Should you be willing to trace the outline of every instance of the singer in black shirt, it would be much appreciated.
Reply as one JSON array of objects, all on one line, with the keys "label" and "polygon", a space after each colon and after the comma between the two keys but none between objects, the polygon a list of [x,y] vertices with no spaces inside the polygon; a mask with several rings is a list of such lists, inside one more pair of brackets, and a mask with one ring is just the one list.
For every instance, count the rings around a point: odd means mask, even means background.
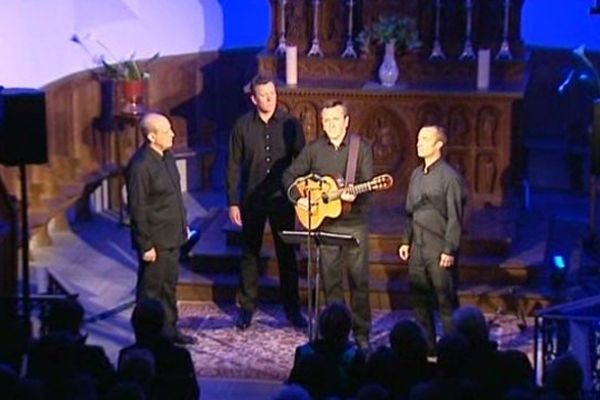
[{"label": "singer in black shirt", "polygon": [[435,348],[436,336],[434,317],[434,304],[438,305],[445,334],[452,332],[452,315],[459,305],[457,290],[458,281],[457,264],[459,246],[461,237],[463,208],[466,198],[462,176],[442,158],[442,148],[447,142],[445,131],[440,126],[425,126],[418,132],[417,147],[418,156],[423,159],[423,165],[416,168],[411,175],[405,207],[408,219],[407,228],[398,251],[401,259],[409,261],[409,288],[415,314],[427,333],[429,346],[431,351]]},{"label": "singer in black shirt", "polygon": [[[327,245],[320,245],[321,263],[321,274],[326,303],[344,302],[344,291],[342,277],[344,267],[348,274],[350,293],[351,291],[350,307],[352,311],[353,331],[357,345],[367,354],[370,350],[368,339],[371,327],[371,314],[369,302],[368,239],[368,208],[369,194],[354,195],[344,192],[341,197],[342,202],[352,202],[351,211],[334,219],[326,218],[320,226],[320,231],[351,235],[359,241],[358,247],[343,247]],[[291,201],[307,209],[308,202],[306,197],[300,197],[299,191],[292,186],[296,179],[312,172],[321,176],[328,175],[337,180],[343,186],[349,152],[351,134],[347,133],[349,117],[345,103],[333,100],[326,103],[321,110],[321,121],[326,135],[320,137],[305,147],[284,174],[283,182],[286,187]],[[361,138],[358,152],[355,182],[360,183],[373,179],[373,162],[372,149],[369,143]]]},{"label": "singer in black shirt", "polygon": [[181,344],[190,344],[195,342],[195,338],[181,333],[176,327],[178,316],[177,308],[176,287],[178,279],[180,246],[185,242],[187,235],[186,212],[181,192],[180,177],[172,151],[174,134],[170,122],[163,114],[149,113],[143,117],[140,123],[145,142],[134,154],[126,170],[126,177],[129,213],[130,211],[133,244],[138,254],[139,264],[136,301],[139,303],[147,299],[158,299],[164,307],[165,319],[164,333],[173,342]]},{"label": "singer in black shirt", "polygon": [[235,123],[230,138],[226,185],[230,220],[242,228],[243,254],[240,269],[240,285],[239,296],[240,310],[235,324],[242,331],[250,326],[258,295],[259,261],[266,219],[269,221],[274,241],[279,267],[280,291],[287,319],[296,327],[306,327],[306,321],[299,311],[298,290],[298,267],[293,247],[283,242],[279,235],[281,230],[293,230],[295,223],[294,211],[284,194],[281,182],[282,174],[302,148],[305,141],[301,125],[297,119],[277,107],[277,95],[274,80],[258,76],[251,83],[251,100],[255,106],[254,110],[240,117]]}]

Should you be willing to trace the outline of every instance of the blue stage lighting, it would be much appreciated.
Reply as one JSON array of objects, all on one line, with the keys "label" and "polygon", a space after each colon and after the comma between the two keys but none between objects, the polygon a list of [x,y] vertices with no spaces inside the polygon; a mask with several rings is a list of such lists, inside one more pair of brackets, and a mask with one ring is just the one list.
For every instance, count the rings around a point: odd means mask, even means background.
[{"label": "blue stage lighting", "polygon": [[552,256],[553,264],[556,269],[563,270],[567,267],[566,266],[565,260],[563,256],[558,254],[556,254]]}]

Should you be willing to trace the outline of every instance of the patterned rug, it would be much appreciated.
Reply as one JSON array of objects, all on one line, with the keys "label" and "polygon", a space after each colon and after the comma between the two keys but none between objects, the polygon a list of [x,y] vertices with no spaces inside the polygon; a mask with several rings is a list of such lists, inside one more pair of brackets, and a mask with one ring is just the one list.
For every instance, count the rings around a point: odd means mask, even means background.
[{"label": "patterned rug", "polygon": [[[287,322],[282,309],[275,305],[261,306],[254,315],[251,327],[244,331],[237,330],[234,326],[234,320],[237,314],[237,307],[231,304],[221,305],[210,302],[181,302],[179,306],[180,319],[179,325],[185,333],[195,336],[199,344],[189,347],[198,376],[226,378],[261,379],[282,381],[286,379],[292,366],[295,348],[307,341],[307,332],[292,328]],[[532,360],[533,331],[532,321],[528,321],[527,328],[522,331],[519,327],[517,318],[510,315],[488,316],[492,323],[492,338],[499,342],[501,348],[516,348],[527,353]],[[373,348],[388,344],[389,331],[398,320],[411,317],[410,311],[395,311],[373,310],[373,326],[370,340]]]}]

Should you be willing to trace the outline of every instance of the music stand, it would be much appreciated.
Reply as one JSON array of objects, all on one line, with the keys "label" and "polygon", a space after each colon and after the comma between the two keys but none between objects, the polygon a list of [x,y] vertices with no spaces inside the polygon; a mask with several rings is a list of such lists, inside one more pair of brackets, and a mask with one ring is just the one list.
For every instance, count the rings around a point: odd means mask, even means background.
[{"label": "music stand", "polygon": [[[288,244],[299,244],[306,243],[308,247],[307,278],[308,305],[307,309],[309,328],[309,340],[315,340],[318,335],[318,325],[319,304],[318,306],[319,292],[320,262],[320,246],[325,245],[356,247],[359,243],[358,239],[351,235],[338,233],[319,231],[292,231],[284,230],[279,233],[283,241]],[[314,282],[314,288],[312,284],[312,264],[310,248],[312,239],[316,245]],[[314,294],[314,308],[312,299]]]}]

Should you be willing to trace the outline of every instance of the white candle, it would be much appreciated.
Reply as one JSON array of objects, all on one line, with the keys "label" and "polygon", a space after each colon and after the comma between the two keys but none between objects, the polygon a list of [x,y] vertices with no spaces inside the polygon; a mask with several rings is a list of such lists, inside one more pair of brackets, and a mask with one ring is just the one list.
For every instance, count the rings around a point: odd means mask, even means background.
[{"label": "white candle", "polygon": [[297,46],[286,46],[286,85],[297,85],[298,81],[298,55]]},{"label": "white candle", "polygon": [[477,90],[486,90],[489,88],[490,78],[490,58],[491,54],[490,49],[480,49],[478,52],[477,75]]}]

